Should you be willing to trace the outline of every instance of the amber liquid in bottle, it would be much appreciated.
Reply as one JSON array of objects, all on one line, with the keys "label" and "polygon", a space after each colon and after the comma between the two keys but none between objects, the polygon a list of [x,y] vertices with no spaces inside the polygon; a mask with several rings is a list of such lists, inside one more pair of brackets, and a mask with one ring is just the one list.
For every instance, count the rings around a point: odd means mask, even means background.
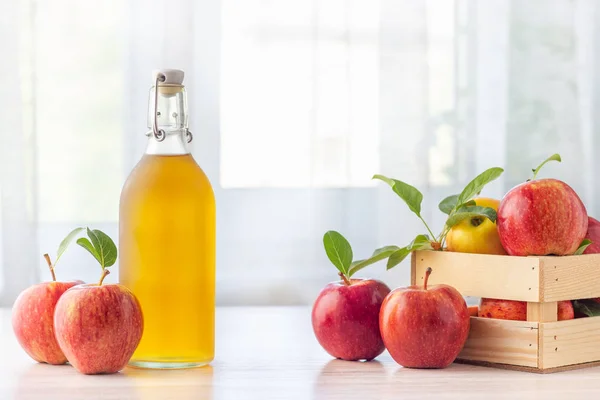
[{"label": "amber liquid in bottle", "polygon": [[158,143],[151,135],[148,150],[131,173],[123,188],[120,203],[120,282],[132,290],[141,303],[144,319],[144,331],[141,341],[129,363],[133,366],[152,368],[181,368],[205,365],[214,359],[215,265],[215,201],[211,184],[186,147],[185,134],[167,131],[165,141]]}]

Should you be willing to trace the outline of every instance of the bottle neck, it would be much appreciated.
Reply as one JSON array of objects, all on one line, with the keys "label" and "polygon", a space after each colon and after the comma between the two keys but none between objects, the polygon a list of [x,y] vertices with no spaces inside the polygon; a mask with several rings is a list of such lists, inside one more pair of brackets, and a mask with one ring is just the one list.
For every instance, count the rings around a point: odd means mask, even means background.
[{"label": "bottle neck", "polygon": [[153,155],[182,155],[190,153],[187,141],[185,134],[187,130],[181,130],[169,131],[165,130],[165,139],[159,142],[151,133],[148,139],[145,153]]},{"label": "bottle neck", "polygon": [[[156,88],[152,87],[149,94],[148,119],[148,125],[150,132],[148,143],[146,150],[146,154],[164,155],[176,155],[189,154],[188,138],[186,135],[188,131],[187,114],[187,101],[185,91],[183,85],[167,85],[163,84],[158,86],[158,94],[155,93]],[[163,140],[158,140],[153,133],[153,126],[156,120],[157,129],[161,131],[159,137]],[[164,132],[164,140],[162,138]]]}]

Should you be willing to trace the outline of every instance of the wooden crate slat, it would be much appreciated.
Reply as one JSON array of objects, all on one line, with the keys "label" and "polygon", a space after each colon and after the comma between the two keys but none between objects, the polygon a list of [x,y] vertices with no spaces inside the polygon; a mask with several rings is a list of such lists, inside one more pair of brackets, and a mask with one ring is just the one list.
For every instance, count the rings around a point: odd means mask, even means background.
[{"label": "wooden crate slat", "polygon": [[508,364],[538,368],[538,322],[500,320],[472,317],[470,321],[471,325],[468,339],[458,358],[462,360],[482,361],[494,363]]},{"label": "wooden crate slat", "polygon": [[592,317],[565,321],[542,323],[540,325],[540,350],[541,368],[551,368],[596,361],[600,360],[600,317]]},{"label": "wooden crate slat", "polygon": [[600,297],[600,254],[592,254],[588,255],[553,257],[539,257],[541,273],[541,301],[549,302],[553,301],[570,300]]},{"label": "wooden crate slat", "polygon": [[533,302],[540,302],[540,278],[539,257],[515,257],[433,251],[417,251],[412,254],[414,261],[415,281],[418,285],[422,284],[426,268],[431,266],[434,270],[429,279],[430,285],[442,283],[453,286],[464,296],[486,297]]},{"label": "wooden crate slat", "polygon": [[527,302],[527,321],[544,322],[553,322],[557,321],[558,311],[558,303],[556,302],[543,303],[535,302]]}]

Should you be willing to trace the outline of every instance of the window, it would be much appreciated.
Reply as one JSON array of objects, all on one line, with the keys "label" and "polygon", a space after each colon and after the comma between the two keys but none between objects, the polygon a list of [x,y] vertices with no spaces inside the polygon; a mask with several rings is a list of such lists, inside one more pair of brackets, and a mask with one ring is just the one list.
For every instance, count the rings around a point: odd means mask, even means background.
[{"label": "window", "polygon": [[372,171],[378,170],[379,122],[379,10],[377,1],[363,0],[350,2],[336,1],[271,1],[253,0],[245,1],[225,0],[223,4],[221,96],[221,183],[223,187],[351,187],[372,186]]}]

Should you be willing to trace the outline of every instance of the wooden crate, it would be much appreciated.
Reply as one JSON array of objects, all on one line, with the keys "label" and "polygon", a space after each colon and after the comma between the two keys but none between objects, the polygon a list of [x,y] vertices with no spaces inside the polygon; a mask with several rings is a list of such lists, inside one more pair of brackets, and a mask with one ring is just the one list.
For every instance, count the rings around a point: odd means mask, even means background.
[{"label": "wooden crate", "polygon": [[471,317],[470,334],[457,362],[542,373],[561,371],[596,365],[600,365],[600,317],[591,317],[557,322],[557,301],[600,297],[600,254],[556,257],[549,256],[537,257],[522,257],[487,255],[433,251],[417,251],[412,253],[411,274],[411,283],[422,285],[427,267],[434,269],[427,285],[444,283],[453,286],[464,296],[483,297],[527,301],[527,321],[514,321]]}]

